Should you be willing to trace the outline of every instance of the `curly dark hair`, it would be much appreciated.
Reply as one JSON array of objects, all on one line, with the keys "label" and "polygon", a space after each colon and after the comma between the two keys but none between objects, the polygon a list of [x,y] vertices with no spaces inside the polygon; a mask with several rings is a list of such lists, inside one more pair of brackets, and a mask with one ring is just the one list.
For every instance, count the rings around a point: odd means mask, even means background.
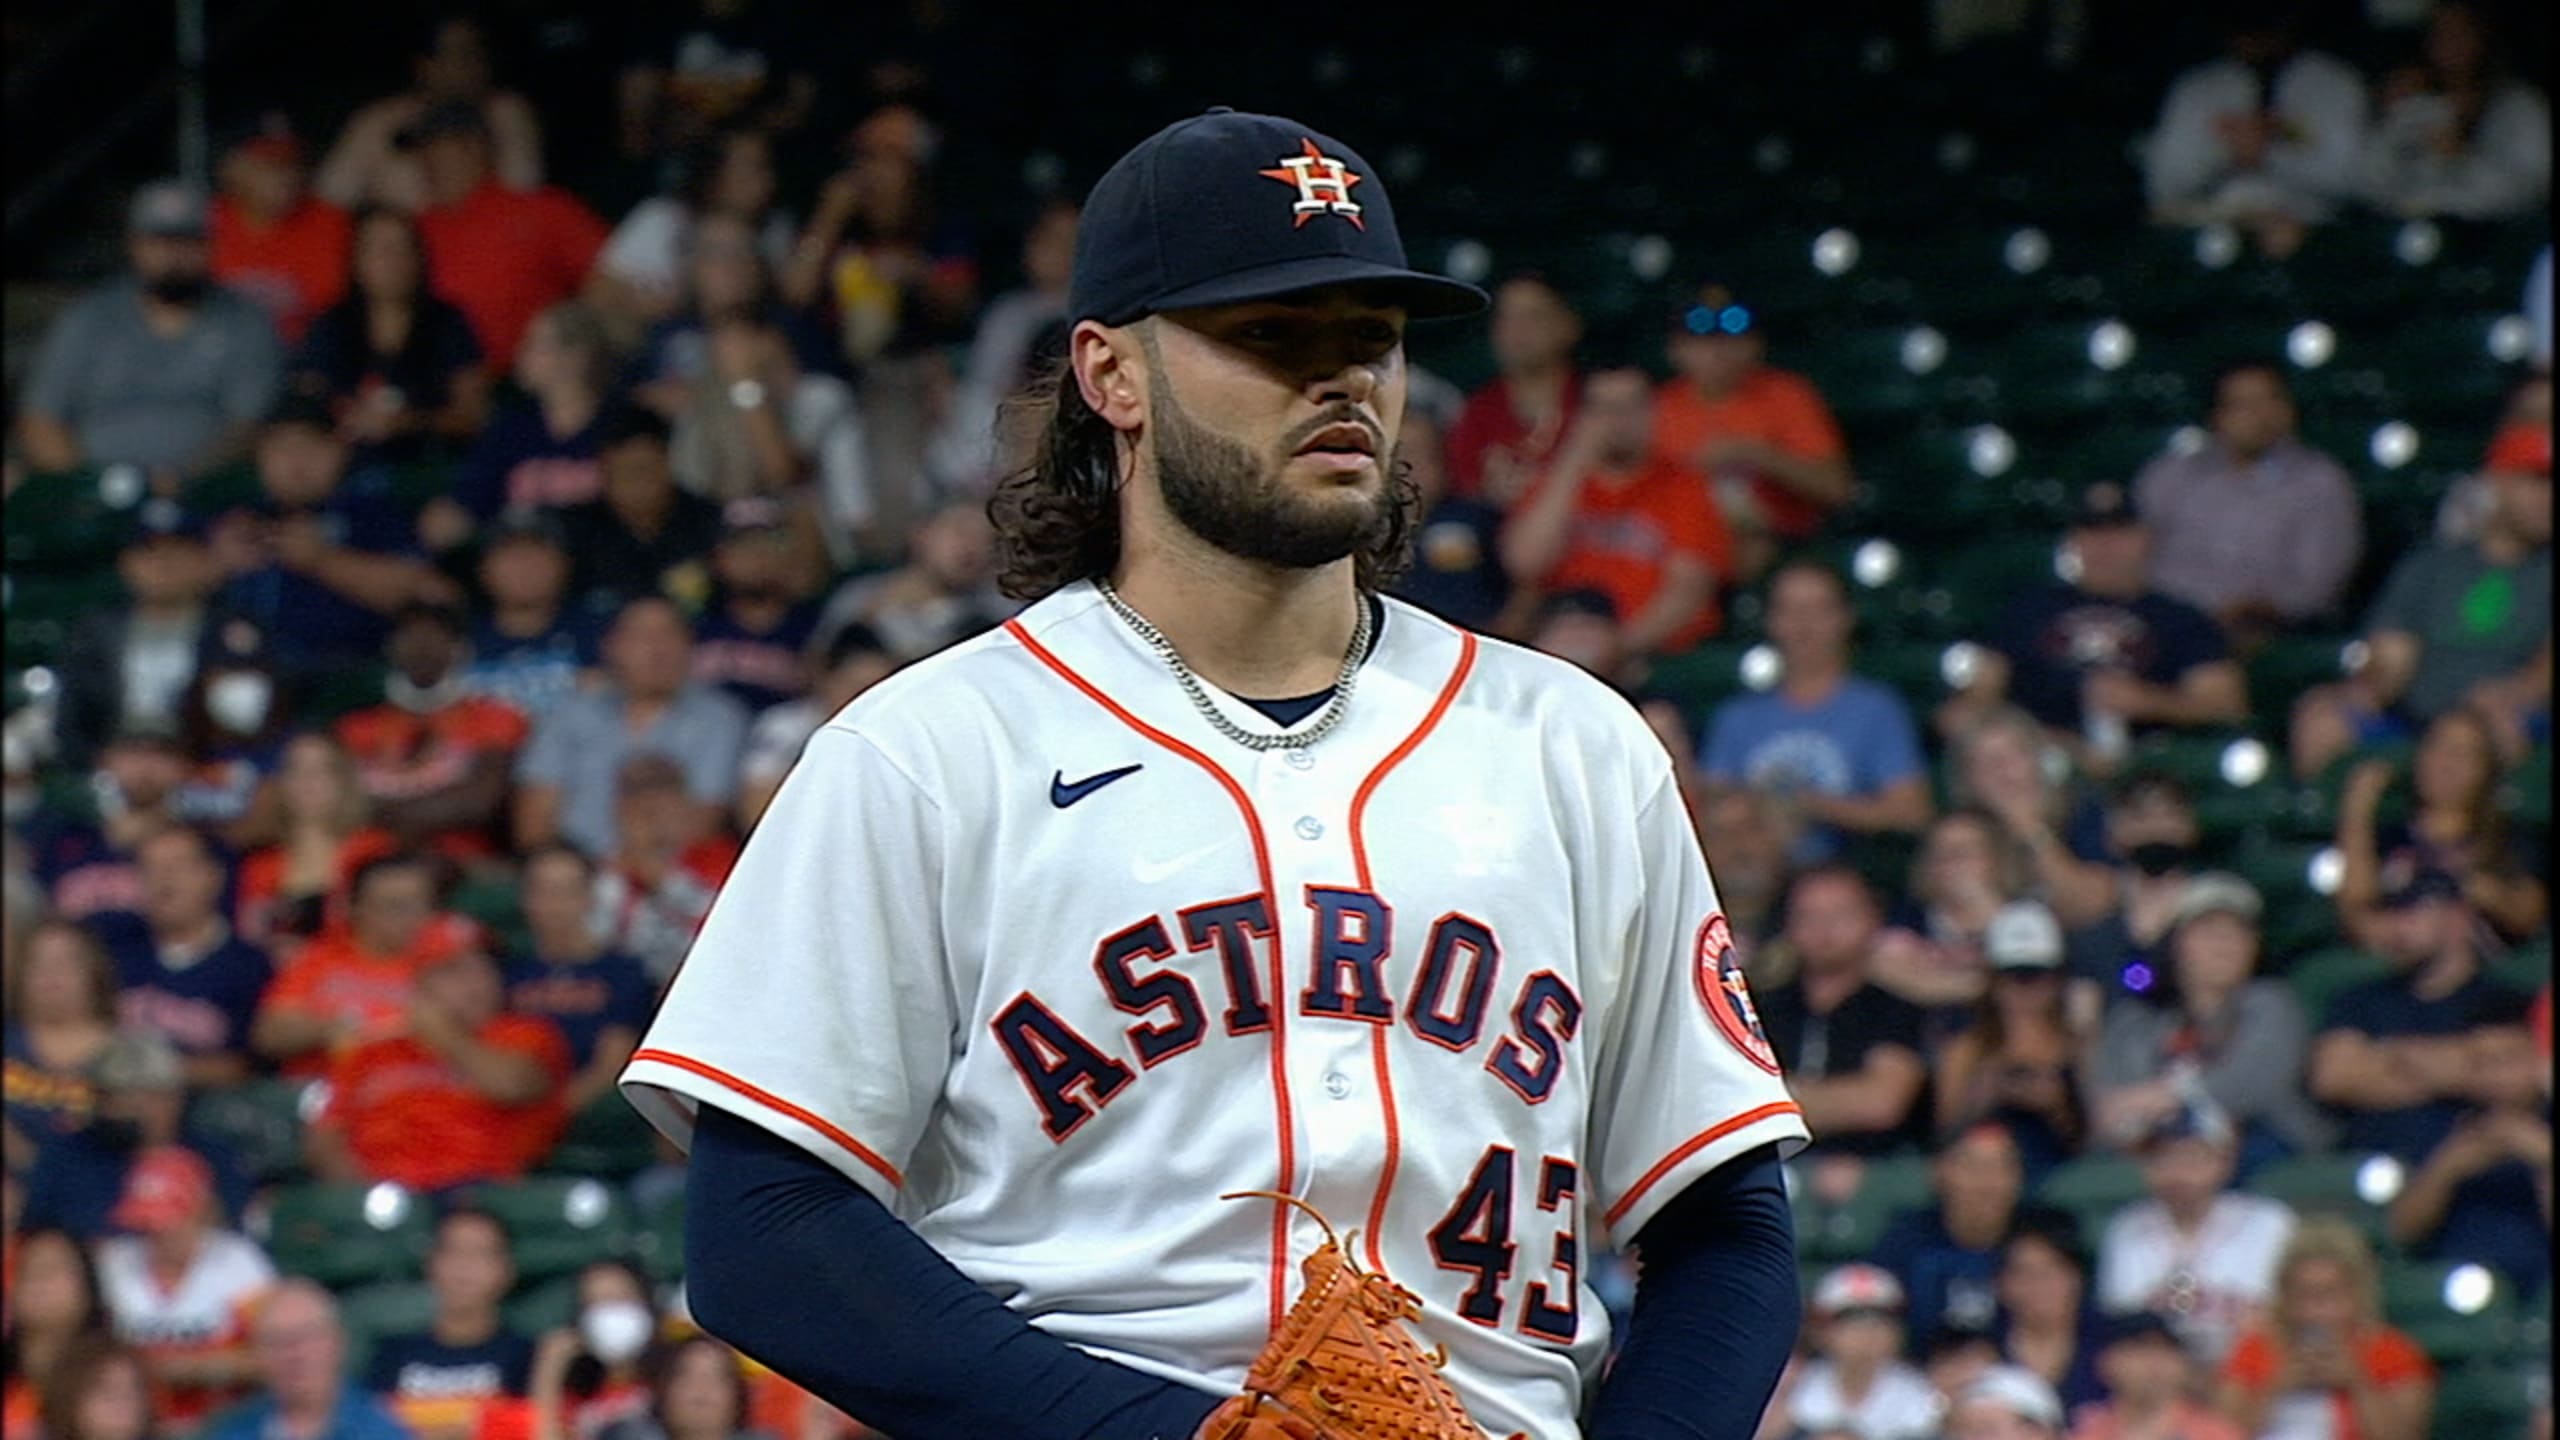
[{"label": "curly dark hair", "polygon": [[[1060,361],[1004,405],[998,423],[999,443],[1019,458],[998,483],[986,506],[999,546],[999,587],[1004,595],[1023,602],[1038,600],[1073,582],[1107,575],[1119,559],[1121,540],[1119,433],[1085,401],[1068,365]],[[1401,576],[1409,564],[1419,496],[1406,460],[1391,459],[1386,474],[1387,519],[1372,542],[1354,556],[1356,584],[1365,592],[1381,591]]]}]

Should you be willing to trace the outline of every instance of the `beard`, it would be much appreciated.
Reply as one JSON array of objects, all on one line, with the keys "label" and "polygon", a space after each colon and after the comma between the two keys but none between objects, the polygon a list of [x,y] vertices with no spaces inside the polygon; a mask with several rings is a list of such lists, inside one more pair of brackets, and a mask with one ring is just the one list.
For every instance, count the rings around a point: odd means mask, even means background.
[{"label": "beard", "polygon": [[[1167,508],[1182,525],[1207,544],[1242,559],[1286,569],[1314,569],[1353,556],[1380,542],[1392,525],[1387,488],[1326,502],[1290,492],[1275,467],[1265,465],[1245,446],[1192,421],[1159,378],[1150,380],[1151,412],[1158,481]],[[1348,417],[1328,414],[1311,423],[1306,433]]]}]

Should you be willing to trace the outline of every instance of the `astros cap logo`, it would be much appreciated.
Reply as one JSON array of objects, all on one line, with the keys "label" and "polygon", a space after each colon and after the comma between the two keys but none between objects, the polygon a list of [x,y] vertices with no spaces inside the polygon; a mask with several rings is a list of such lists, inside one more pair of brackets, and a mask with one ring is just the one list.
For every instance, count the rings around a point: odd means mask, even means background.
[{"label": "astros cap logo", "polygon": [[1257,171],[1260,175],[1296,186],[1299,198],[1293,205],[1293,228],[1301,227],[1317,214],[1329,211],[1340,215],[1361,230],[1366,228],[1360,217],[1361,206],[1349,198],[1350,189],[1366,177],[1349,171],[1342,161],[1324,154],[1311,138],[1302,138],[1303,154],[1280,159],[1277,168]]}]

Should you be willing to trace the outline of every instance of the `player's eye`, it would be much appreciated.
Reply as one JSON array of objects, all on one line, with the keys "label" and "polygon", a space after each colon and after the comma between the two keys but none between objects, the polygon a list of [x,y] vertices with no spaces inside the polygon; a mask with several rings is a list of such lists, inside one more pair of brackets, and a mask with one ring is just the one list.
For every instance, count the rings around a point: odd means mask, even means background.
[{"label": "player's eye", "polygon": [[1270,345],[1282,343],[1289,337],[1289,329],[1283,322],[1265,319],[1246,322],[1235,329],[1234,335],[1241,342],[1254,345]]}]

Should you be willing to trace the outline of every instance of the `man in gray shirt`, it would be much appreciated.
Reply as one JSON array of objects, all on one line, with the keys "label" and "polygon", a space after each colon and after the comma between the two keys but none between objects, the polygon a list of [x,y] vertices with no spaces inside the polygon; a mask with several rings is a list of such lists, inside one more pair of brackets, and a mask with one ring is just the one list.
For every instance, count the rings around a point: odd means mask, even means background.
[{"label": "man in gray shirt", "polygon": [[2144,468],[2135,485],[2135,505],[2154,536],[2153,587],[2213,615],[2237,643],[2319,618],[2336,608],[2359,558],[2363,541],[2358,494],[2336,461],[2303,443],[2296,435],[2297,411],[2285,376],[2271,361],[2250,360],[2225,368],[2216,379],[2208,443],[2191,453],[2163,455]]},{"label": "man in gray shirt", "polygon": [[172,180],[146,185],[131,202],[127,249],[134,273],[89,293],[64,312],[47,335],[25,389],[17,430],[24,457],[38,471],[68,471],[88,465],[131,463],[170,483],[191,478],[245,456],[257,420],[271,406],[281,380],[282,350],[269,318],[254,302],[215,285],[210,277],[206,201],[200,193]]},{"label": "man in gray shirt", "polygon": [[711,827],[724,823],[738,792],[739,770],[748,724],[744,708],[716,688],[691,681],[692,638],[689,626],[672,601],[648,594],[624,605],[602,643],[607,685],[574,693],[541,716],[516,768],[515,839],[520,850],[562,838],[597,858],[616,848],[616,781],[625,760],[643,753],[662,753],[680,764],[694,802],[712,809]]}]

